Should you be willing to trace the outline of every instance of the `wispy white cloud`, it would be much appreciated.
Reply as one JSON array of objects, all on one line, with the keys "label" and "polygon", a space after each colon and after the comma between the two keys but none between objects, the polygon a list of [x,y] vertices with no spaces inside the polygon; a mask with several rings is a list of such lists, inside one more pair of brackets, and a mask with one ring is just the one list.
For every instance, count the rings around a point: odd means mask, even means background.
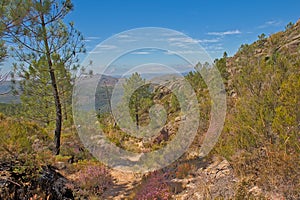
[{"label": "wispy white cloud", "polygon": [[139,41],[137,39],[129,38],[127,39],[123,39],[120,41],[125,42],[134,42]]},{"label": "wispy white cloud", "polygon": [[118,34],[120,35],[116,35],[116,38],[120,40],[118,41],[125,42],[135,42],[138,40],[130,35],[126,34]]},{"label": "wispy white cloud", "polygon": [[232,35],[240,34],[243,33],[239,30],[228,30],[230,31],[218,32],[209,32],[206,34],[211,35],[219,36]]},{"label": "wispy white cloud", "polygon": [[206,39],[198,40],[200,44],[201,43],[216,43],[220,41],[220,38],[216,38],[212,39]]},{"label": "wispy white cloud", "polygon": [[94,36],[90,36],[85,38],[87,40],[95,40],[100,39],[100,37]]},{"label": "wispy white cloud", "polygon": [[93,54],[104,53],[102,51],[91,51],[87,53],[91,54]]},{"label": "wispy white cloud", "polygon": [[207,51],[212,52],[210,51],[217,52],[226,50],[222,47],[213,47],[211,48],[206,48]]},{"label": "wispy white cloud", "polygon": [[[210,51],[206,51],[211,55],[214,55],[214,57],[216,58],[221,57],[222,53],[224,53],[224,51],[220,50],[208,50]],[[216,54],[215,56],[214,54]]]},{"label": "wispy white cloud", "polygon": [[100,39],[100,37],[97,37],[91,36],[89,37],[85,37],[83,41],[86,42],[92,42],[92,41]]},{"label": "wispy white cloud", "polygon": [[178,47],[182,48],[186,48],[189,46],[187,44],[180,42],[173,42],[169,45]]},{"label": "wispy white cloud", "polygon": [[277,26],[281,26],[283,24],[282,21],[278,20],[268,20],[270,21],[266,21],[263,25],[258,26],[258,28],[262,29],[263,28],[271,27],[274,26],[272,27]]},{"label": "wispy white cloud", "polygon": [[168,32],[162,33],[162,36],[171,37],[178,36],[182,36],[182,34],[178,32],[172,32],[166,31]]},{"label": "wispy white cloud", "polygon": [[[209,39],[197,39],[187,38],[183,38],[173,37],[175,38],[170,38],[168,39],[171,45],[174,46],[181,48],[188,49],[179,53],[184,54],[192,54],[197,52],[194,52],[187,50],[193,47],[191,46],[195,44],[200,44],[204,47],[205,46],[214,46],[219,45],[222,39],[222,37],[220,37]],[[165,54],[172,54],[172,52],[168,52]]]},{"label": "wispy white cloud", "polygon": [[191,38],[183,37],[172,37],[167,39],[169,40],[167,41],[172,42],[178,42],[182,43],[195,44],[200,42],[200,40],[196,40]]},{"label": "wispy white cloud", "polygon": [[224,50],[223,44],[219,43],[217,44],[211,44],[204,47],[206,50]]},{"label": "wispy white cloud", "polygon": [[121,34],[117,35],[117,38],[130,38],[130,36],[126,34]]},{"label": "wispy white cloud", "polygon": [[176,53],[172,51],[167,50],[169,51],[165,51],[164,54],[169,55],[174,55]]},{"label": "wispy white cloud", "polygon": [[197,54],[198,56],[199,52],[200,51],[186,50],[182,50],[184,51],[179,51],[176,53],[183,54]]},{"label": "wispy white cloud", "polygon": [[118,49],[117,48],[117,46],[113,45],[107,45],[99,44],[101,45],[97,45],[97,49],[106,50]]},{"label": "wispy white cloud", "polygon": [[181,48],[191,48],[191,45],[194,45],[200,43],[200,40],[192,39],[193,38],[181,37],[171,37],[166,39],[168,40],[168,41],[171,46],[175,46]]},{"label": "wispy white cloud", "polygon": [[184,50],[180,51],[175,51],[177,52],[171,51],[165,51],[164,54],[169,55],[173,55],[180,54],[178,55],[185,54],[194,54],[198,55],[199,53],[199,51],[189,50]]},{"label": "wispy white cloud", "polygon": [[137,52],[133,52],[130,54],[139,55],[147,55],[151,53],[147,51],[135,51]]}]

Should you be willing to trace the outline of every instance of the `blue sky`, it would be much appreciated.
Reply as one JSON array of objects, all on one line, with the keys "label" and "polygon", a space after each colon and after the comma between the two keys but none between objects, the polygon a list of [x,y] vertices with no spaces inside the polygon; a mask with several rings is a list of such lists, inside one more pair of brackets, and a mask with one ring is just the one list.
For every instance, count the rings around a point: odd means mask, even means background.
[{"label": "blue sky", "polygon": [[229,55],[233,55],[242,43],[251,43],[256,40],[258,35],[264,33],[267,35],[283,30],[286,24],[290,22],[296,22],[300,16],[300,1],[293,0],[277,1],[261,1],[256,0],[246,1],[229,1],[189,0],[185,1],[173,0],[92,0],[85,1],[81,0],[73,0],[75,8],[73,12],[67,16],[67,20],[71,20],[75,22],[75,26],[85,35],[87,50],[91,50],[100,42],[115,34],[130,29],[144,27],[160,27],[173,29],[182,32],[195,39],[205,48],[212,58],[220,57],[225,50]]},{"label": "blue sky", "polygon": [[[76,28],[82,32],[85,38],[86,47],[88,52],[92,51],[100,43],[112,36],[121,32],[136,28],[147,27],[159,27],[171,29],[181,32],[192,38],[200,44],[207,52],[214,59],[222,56],[225,50],[231,57],[237,51],[241,44],[254,42],[261,33],[268,35],[283,30],[290,21],[294,23],[300,18],[300,1],[295,0],[275,1],[266,0],[236,1],[187,0],[103,0],[73,0],[74,6],[74,10],[66,17],[65,21],[74,21]],[[123,59],[123,63],[133,61],[137,58],[148,59],[146,53],[139,53],[135,58],[131,56],[130,59]],[[4,71],[9,70],[12,61],[8,61],[4,66]],[[81,61],[84,60],[85,55],[81,55]],[[154,54],[155,58],[161,59],[158,55]],[[181,62],[173,63],[174,66]],[[116,62],[120,65],[120,62]]]}]

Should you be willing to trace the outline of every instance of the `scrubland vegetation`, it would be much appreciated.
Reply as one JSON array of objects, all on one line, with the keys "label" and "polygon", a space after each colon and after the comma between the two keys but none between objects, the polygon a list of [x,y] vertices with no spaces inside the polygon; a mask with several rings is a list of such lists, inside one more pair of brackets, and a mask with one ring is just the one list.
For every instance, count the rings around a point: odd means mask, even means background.
[{"label": "scrubland vegetation", "polygon": [[[200,115],[200,125],[194,141],[188,151],[174,163],[160,170],[137,176],[136,183],[126,191],[127,186],[119,187],[117,177],[113,176],[114,171],[95,159],[85,148],[78,137],[72,117],[71,98],[75,76],[73,72],[81,67],[77,65],[77,54],[84,51],[83,39],[79,31],[75,30],[73,23],[65,24],[62,19],[72,8],[71,1],[18,1],[14,2],[4,1],[1,5],[0,62],[10,56],[19,60],[14,66],[13,85],[18,87],[13,88],[11,92],[18,92],[21,97],[21,104],[0,104],[0,199],[106,199],[111,196],[112,190],[119,190],[117,194],[124,193],[128,199],[170,199],[189,191],[187,184],[196,179],[210,168],[216,158],[226,161],[235,180],[230,189],[230,194],[223,192],[211,194],[210,186],[203,185],[197,189],[207,198],[230,199],[300,199],[300,38],[300,22],[288,25],[285,30],[266,37],[263,33],[254,44],[243,44],[233,57],[228,57],[225,52],[223,57],[215,60],[215,66],[219,69],[225,85],[227,97],[227,114],[223,131],[216,145],[207,157],[200,159],[197,155],[209,124],[211,101],[207,87],[199,72],[195,71],[188,73],[185,77],[195,90],[199,103]],[[130,103],[130,115],[138,128],[149,123],[149,110],[152,105],[157,104],[163,105],[167,112],[167,123],[157,136],[146,142],[127,134],[119,128],[106,105],[100,104],[102,111],[98,113],[98,122],[108,139],[117,146],[133,152],[149,152],[164,147],[175,135],[182,117],[178,100],[174,94],[164,87],[147,85],[135,92],[133,96],[125,96]],[[125,80],[125,87],[130,88],[132,83],[137,80],[143,82],[143,78],[137,73]],[[98,97],[103,93],[111,93],[113,84],[98,89]],[[16,44],[15,49],[8,50],[6,44],[7,40]],[[208,182],[203,174],[203,184]],[[19,9],[17,15],[14,9]]]}]

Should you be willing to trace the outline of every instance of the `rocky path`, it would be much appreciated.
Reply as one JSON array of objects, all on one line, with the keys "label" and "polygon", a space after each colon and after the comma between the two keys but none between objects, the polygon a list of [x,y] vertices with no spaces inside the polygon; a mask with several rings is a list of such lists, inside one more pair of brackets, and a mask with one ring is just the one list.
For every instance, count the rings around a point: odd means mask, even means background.
[{"label": "rocky path", "polygon": [[128,195],[130,195],[132,190],[139,184],[141,180],[141,176],[137,175],[133,173],[128,172],[124,172],[116,170],[112,170],[111,175],[113,176],[114,182],[115,183],[112,188],[109,189],[104,193],[103,198],[104,199],[124,200],[129,199],[133,199]]}]

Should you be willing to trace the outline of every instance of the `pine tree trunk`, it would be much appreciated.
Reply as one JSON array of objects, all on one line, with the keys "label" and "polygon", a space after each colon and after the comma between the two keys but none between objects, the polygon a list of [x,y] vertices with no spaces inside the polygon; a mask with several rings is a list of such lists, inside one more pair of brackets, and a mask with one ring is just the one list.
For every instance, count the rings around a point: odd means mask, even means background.
[{"label": "pine tree trunk", "polygon": [[54,154],[57,155],[60,153],[60,139],[61,135],[62,119],[62,113],[61,104],[58,92],[55,75],[53,69],[51,69],[49,64],[49,68],[51,79],[51,83],[53,90],[53,94],[55,102],[56,112],[56,125],[54,137],[54,141],[55,147]]},{"label": "pine tree trunk", "polygon": [[46,26],[43,14],[40,15],[43,31],[43,38],[45,46],[47,62],[48,62],[48,68],[50,76],[52,89],[53,91],[53,95],[55,103],[56,113],[56,126],[54,136],[54,143],[55,145],[54,154],[57,155],[60,153],[60,140],[61,136],[62,118],[62,108],[60,100],[56,78],[51,57],[51,54],[48,42],[47,35]]},{"label": "pine tree trunk", "polygon": [[136,125],[138,131],[139,129],[139,117],[137,113],[135,115],[136,121]]},{"label": "pine tree trunk", "polygon": [[138,99],[136,97],[135,108],[135,113],[136,127],[138,131],[139,129],[139,116],[138,111],[139,111],[138,107],[137,102]]}]

